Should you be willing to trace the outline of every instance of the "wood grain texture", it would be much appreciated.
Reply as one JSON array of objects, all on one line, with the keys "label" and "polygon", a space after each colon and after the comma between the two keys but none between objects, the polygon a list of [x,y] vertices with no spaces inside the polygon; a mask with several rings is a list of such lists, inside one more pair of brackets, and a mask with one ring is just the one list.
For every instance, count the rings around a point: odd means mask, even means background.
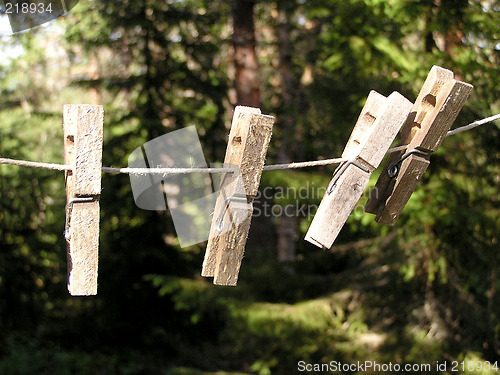
[{"label": "wood grain texture", "polygon": [[341,230],[362,194],[370,178],[370,174],[363,171],[356,166],[350,165],[340,177],[336,185],[331,194],[325,194],[311,225],[306,235],[305,240],[323,249],[330,249]]},{"label": "wood grain texture", "polygon": [[380,111],[383,107],[387,99],[386,97],[373,90],[369,94],[366,101],[356,122],[353,130],[343,152],[341,157],[347,159],[352,159],[356,158],[364,147],[366,147],[366,141],[370,134],[370,128],[375,121]]},{"label": "wood grain texture", "polygon": [[[396,91],[386,98],[373,91],[369,95],[342,155],[345,159],[354,160],[368,170],[367,172],[354,165],[348,166],[337,181],[334,188],[330,194],[326,193],[322,201],[307,233],[305,239],[317,246],[327,249],[331,248],[340,231],[360,198],[369,181],[371,173],[377,168],[404,122],[413,104]],[[334,179],[339,170],[334,175]]]},{"label": "wood grain texture", "polygon": [[[102,147],[103,137],[103,107],[90,105],[65,105],[64,110],[63,126],[64,131],[65,163],[73,166],[72,170],[66,172],[67,213],[66,219],[69,227],[67,234],[68,254],[68,289],[71,295],[97,295],[97,281],[99,234],[99,205],[98,200],[101,188]],[[91,198],[90,202],[77,202],[71,203],[73,198]]]},{"label": "wood grain texture", "polygon": [[[235,228],[239,223],[243,224],[241,220],[252,213],[252,205],[248,203],[248,197],[246,206],[242,203],[236,204],[230,201],[228,207],[225,207],[227,198],[237,195],[241,195],[241,191],[246,198],[245,188],[240,173],[225,174],[221,182],[220,192],[216,202],[213,219],[212,220],[208,242],[202,269],[202,276],[207,277],[215,277],[218,262],[217,258],[219,250],[224,247],[223,242],[227,240],[228,232]],[[217,229],[217,220],[223,211],[223,228],[220,233]]]},{"label": "wood grain texture", "polygon": [[[432,112],[436,106],[437,98],[438,95],[446,83],[453,80],[453,72],[437,66],[433,66],[430,71],[405,122],[401,130],[401,137],[398,146],[407,145],[411,142],[417,132],[421,129],[423,121],[433,120]],[[365,212],[371,213],[377,215],[384,205],[386,200],[392,191],[391,186],[394,186],[392,179],[388,175],[388,166],[398,159],[407,151],[405,150],[399,152],[393,153],[388,157],[385,165],[374,188],[370,191],[370,196],[365,206]]]},{"label": "wood grain texture", "polygon": [[[218,244],[222,239],[217,230],[217,225],[216,221],[222,210],[225,210],[225,199],[232,196],[242,190],[237,181],[243,173],[241,166],[244,156],[245,145],[247,141],[251,126],[252,115],[261,115],[260,109],[256,108],[241,106],[237,106],[235,110],[230,131],[224,162],[226,166],[229,164],[238,167],[240,173],[226,174],[221,181],[220,192],[216,202],[214,213],[201,274],[205,277],[214,277],[217,263],[217,254],[222,245]],[[226,217],[224,217],[224,223],[226,223]],[[227,231],[226,226],[223,230]]]},{"label": "wood grain texture", "polygon": [[[202,276],[209,277],[213,276],[215,285],[236,285],[252,216],[252,202],[257,193],[268,147],[271,138],[274,121],[273,117],[260,114],[260,109],[240,106],[236,108],[230,133],[226,152],[225,163],[233,165],[239,168],[244,191],[248,202],[230,202],[226,208],[227,198],[236,195],[242,190],[238,183],[236,173],[226,175],[222,181],[220,194],[217,200],[213,218],[202,270]],[[217,219],[222,211],[224,213],[222,234],[217,231]]]},{"label": "wood grain texture", "polygon": [[430,163],[427,159],[417,155],[411,155],[401,163],[400,171],[401,177],[393,180],[388,189],[392,192],[387,199],[385,207],[376,217],[376,221],[383,224],[394,225],[418,184],[422,178]]},{"label": "wood grain texture", "polygon": [[97,295],[98,261],[99,233],[99,222],[100,210],[98,201],[87,202],[75,203],[71,211],[71,236],[69,241],[68,256],[68,289],[71,295],[76,296],[80,296]]},{"label": "wood grain texture", "polygon": [[237,208],[231,206],[231,215],[234,217],[239,217],[239,225],[223,233],[219,238],[220,249],[217,253],[216,263],[216,267],[214,275],[214,284],[218,285],[233,286],[237,284],[239,272],[241,265],[252,218],[253,209],[251,204],[247,207]]},{"label": "wood grain texture", "polygon": [[358,154],[355,159],[364,161],[370,165],[375,170],[380,164],[401,128],[405,121],[412,107],[412,103],[398,92],[393,92],[387,98],[377,114],[377,117],[366,133]]},{"label": "wood grain texture", "polygon": [[74,196],[78,196],[99,195],[101,190],[102,145],[103,143],[103,122],[104,112],[102,106],[86,105],[64,105],[64,116],[65,150],[65,163],[74,166],[74,170],[69,173],[72,177],[70,185],[71,191]]},{"label": "wood grain texture", "polygon": [[415,135],[409,144],[409,148],[417,148],[428,151],[433,152],[437,150],[446,136],[446,134],[450,129],[468,98],[473,88],[470,84],[454,80],[449,80],[444,86],[436,98],[436,105],[431,112],[422,122],[420,130]]},{"label": "wood grain texture", "polygon": [[408,145],[406,150],[391,155],[374,188],[365,207],[365,211],[376,215],[376,221],[385,224],[394,225],[401,212],[427,169],[428,163],[424,163],[421,156],[412,155],[402,163],[398,175],[394,178],[390,178],[387,172],[388,166],[398,159],[407,151],[417,149],[430,154],[438,149],[469,96],[472,90],[472,85],[455,80],[451,71],[435,66],[431,70],[421,90],[413,108],[402,130],[401,144]]}]

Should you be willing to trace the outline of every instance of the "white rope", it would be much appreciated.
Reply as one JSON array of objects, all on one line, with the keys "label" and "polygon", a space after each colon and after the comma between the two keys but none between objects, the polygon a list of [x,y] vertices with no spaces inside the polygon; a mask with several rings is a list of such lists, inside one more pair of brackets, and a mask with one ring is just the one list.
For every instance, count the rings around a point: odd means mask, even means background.
[{"label": "white rope", "polygon": [[72,165],[66,165],[49,163],[35,162],[31,161],[19,160],[4,158],[0,158],[0,164],[12,165],[19,166],[34,168],[44,169],[51,170],[57,170],[61,171],[72,170]]},{"label": "white rope", "polygon": [[[102,172],[113,174],[134,174],[139,175],[152,174],[173,175],[171,174],[212,173],[225,173],[235,171],[231,168],[139,168],[124,168],[102,167]],[[333,165],[340,164],[347,160],[343,158],[334,158],[330,159],[302,162],[295,162],[283,164],[267,165],[262,168],[265,170],[284,170],[304,168],[318,166]],[[4,158],[0,158],[0,164],[4,164],[43,169],[65,171],[72,170],[72,166],[68,165],[37,162]],[[451,130],[447,133],[446,137],[455,135],[494,121],[500,119],[500,113],[474,122],[459,128]],[[405,150],[408,145],[403,145],[389,149],[387,153],[399,152]]]},{"label": "white rope", "polygon": [[102,172],[106,173],[115,174],[132,174],[136,175],[155,174],[161,174],[165,175],[174,174],[180,174],[203,173],[217,173],[234,172],[234,168],[122,168],[102,167]]},{"label": "white rope", "polygon": [[315,166],[319,166],[339,164],[347,160],[346,159],[340,158],[335,158],[331,159],[327,159],[314,161],[304,162],[296,162],[284,164],[268,165],[264,166],[262,170],[278,170],[295,169],[311,167]]},{"label": "white rope", "polygon": [[457,134],[461,132],[467,131],[479,126],[492,122],[498,119],[500,119],[500,114],[496,114],[496,115],[485,118],[481,120],[478,120],[468,125],[452,130],[449,131],[446,136],[451,136]]}]

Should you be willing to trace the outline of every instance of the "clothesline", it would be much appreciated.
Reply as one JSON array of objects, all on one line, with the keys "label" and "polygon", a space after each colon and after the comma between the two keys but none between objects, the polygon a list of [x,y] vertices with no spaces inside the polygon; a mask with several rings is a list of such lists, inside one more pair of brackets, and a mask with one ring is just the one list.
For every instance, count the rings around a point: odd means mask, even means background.
[{"label": "clothesline", "polygon": [[[161,168],[124,168],[102,167],[102,173],[119,174],[135,174],[139,175],[150,174],[164,174],[162,175],[175,174],[206,173],[224,173],[234,171],[230,168],[179,168],[175,167]],[[303,162],[295,162],[283,164],[265,165],[262,170],[284,170],[304,168],[317,166],[334,165],[347,161],[347,159],[341,158],[333,158],[329,159]],[[74,168],[70,165],[37,162],[22,160],[17,160],[5,158],[0,158],[0,164],[12,165],[51,170],[66,171]],[[446,137],[455,135],[459,133],[464,132],[494,121],[500,119],[500,114],[485,118],[459,128],[451,130],[447,133]],[[392,148],[387,151],[388,154],[404,150],[406,149],[406,144]]]}]

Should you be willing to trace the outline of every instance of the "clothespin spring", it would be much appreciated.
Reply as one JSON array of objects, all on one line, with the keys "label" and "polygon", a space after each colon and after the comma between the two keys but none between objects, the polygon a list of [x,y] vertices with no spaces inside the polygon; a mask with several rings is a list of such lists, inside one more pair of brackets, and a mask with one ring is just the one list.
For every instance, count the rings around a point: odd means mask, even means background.
[{"label": "clothespin spring", "polygon": [[218,233],[222,233],[224,225],[223,224],[223,220],[225,213],[228,208],[231,201],[237,201],[243,203],[248,203],[247,196],[245,195],[235,195],[233,196],[227,197],[224,202],[224,207],[221,211],[217,219],[217,226],[216,228]]},{"label": "clothespin spring", "polygon": [[69,241],[71,237],[70,224],[71,219],[70,219],[73,206],[74,203],[91,202],[97,200],[97,197],[94,197],[90,196],[88,197],[75,197],[69,200],[67,204],[66,211],[66,219],[64,236],[67,241]]},{"label": "clothespin spring", "polygon": [[331,194],[337,182],[341,176],[350,165],[354,165],[362,170],[367,173],[370,173],[370,170],[364,166],[354,160],[350,160],[344,162],[337,168],[335,172],[332,180],[330,184],[327,189],[327,194]]},{"label": "clothespin spring", "polygon": [[430,152],[421,150],[419,149],[413,149],[405,153],[398,159],[389,165],[387,171],[389,177],[392,178],[396,177],[398,175],[400,166],[403,161],[410,156],[410,155],[415,154],[425,157],[429,157],[430,156]]}]

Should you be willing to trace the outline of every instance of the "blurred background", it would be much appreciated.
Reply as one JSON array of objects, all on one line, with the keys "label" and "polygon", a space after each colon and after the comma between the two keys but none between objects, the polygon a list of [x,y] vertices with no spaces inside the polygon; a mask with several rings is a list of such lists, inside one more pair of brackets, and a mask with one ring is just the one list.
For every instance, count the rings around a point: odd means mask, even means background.
[{"label": "blurred background", "polygon": [[[321,250],[302,240],[335,166],[263,173],[257,208],[272,207],[271,214],[254,217],[237,288],[215,287],[200,274],[206,243],[181,249],[169,212],[144,211],[135,206],[128,175],[103,175],[98,296],[70,297],[66,289],[65,198],[63,173],[1,165],[0,170],[0,375],[130,374],[298,374],[298,361],[313,363],[376,361],[380,363],[432,363],[448,361],[447,371],[429,373],[451,373],[451,361],[500,361],[500,150],[500,125],[500,121],[446,139],[431,159],[431,165],[395,227],[376,224],[372,215],[362,213],[365,196],[344,227],[331,251]],[[63,163],[62,105],[72,103],[102,104],[105,109],[103,166],[126,166],[129,153],[146,142],[175,129],[196,125],[208,163],[223,161],[234,105],[252,105],[277,118],[267,158],[267,164],[339,157],[370,89],[387,96],[396,89],[413,102],[432,64],[454,70],[457,79],[474,84],[474,91],[455,123],[454,128],[500,112],[500,4],[492,0],[340,0],[230,1],[178,0],[104,1],[82,0],[69,14],[43,26],[0,39],[0,157]],[[373,186],[380,172],[376,170],[369,185]]]}]

